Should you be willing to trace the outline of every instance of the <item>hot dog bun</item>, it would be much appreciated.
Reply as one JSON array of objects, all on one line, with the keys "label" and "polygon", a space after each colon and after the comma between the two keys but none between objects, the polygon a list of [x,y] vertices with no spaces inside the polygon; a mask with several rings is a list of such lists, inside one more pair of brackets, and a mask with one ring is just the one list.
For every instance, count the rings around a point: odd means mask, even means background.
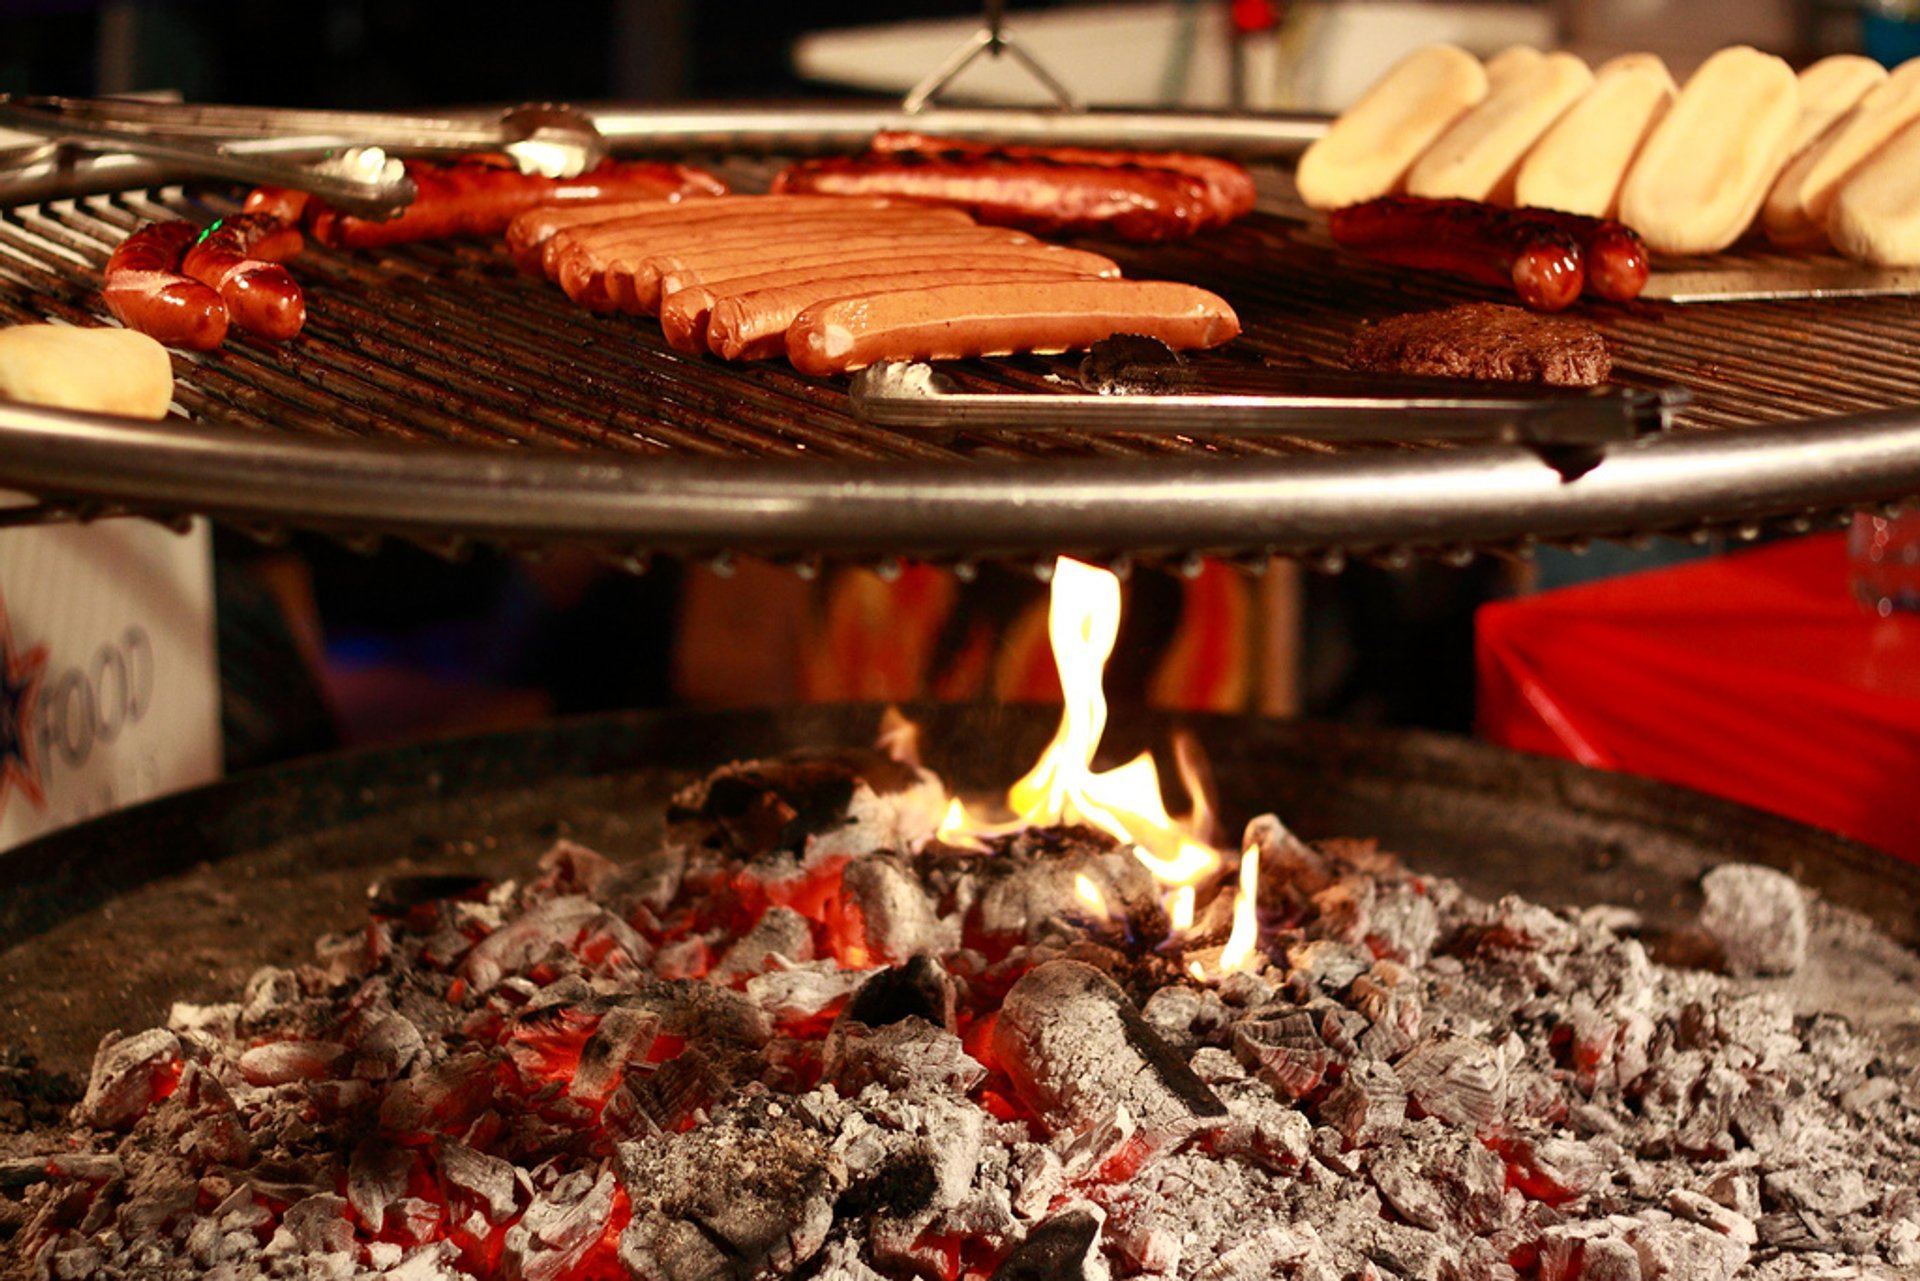
[{"label": "hot dog bun", "polygon": [[1629,53],[1608,61],[1596,70],[1592,87],[1547,130],[1522,162],[1514,183],[1514,200],[1517,205],[1553,209],[1596,217],[1611,217],[1625,173],[1649,132],[1670,106],[1677,88],[1662,59],[1650,53]]},{"label": "hot dog bun", "polygon": [[1295,179],[1303,200],[1314,209],[1332,209],[1363,202],[1398,190],[1411,166],[1456,118],[1484,98],[1488,90],[1487,73],[1474,56],[1452,45],[1434,45],[1416,51],[1400,61],[1301,156]]},{"label": "hot dog bun", "polygon": [[1799,84],[1785,61],[1746,46],[1734,46],[1715,53],[1694,73],[1664,118],[1656,125],[1630,168],[1621,189],[1617,216],[1640,233],[1655,251],[1676,254],[1713,253],[1728,246],[1746,229],[1787,159],[1799,110]]}]

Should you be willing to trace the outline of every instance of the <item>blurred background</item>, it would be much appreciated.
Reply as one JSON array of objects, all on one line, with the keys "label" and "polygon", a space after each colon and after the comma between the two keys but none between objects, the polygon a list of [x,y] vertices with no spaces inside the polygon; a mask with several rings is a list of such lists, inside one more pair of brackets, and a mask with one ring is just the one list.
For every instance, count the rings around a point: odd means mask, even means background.
[{"label": "blurred background", "polygon": [[[404,546],[357,553],[320,539],[267,549],[222,533],[216,542],[229,769],[318,750],[524,723],[550,715],[612,708],[858,698],[1047,698],[1055,692],[1044,638],[1044,588],[1028,567],[981,567],[974,576],[900,565],[806,573],[750,562],[618,572],[582,555],[531,562],[484,554],[454,564]],[[423,0],[363,0],[247,5],[187,0],[0,0],[0,90],[70,94],[160,92],[202,101],[364,108],[411,108],[535,100],[663,102],[902,94],[979,26],[980,6],[959,0],[819,0],[805,5],[681,0],[589,0],[538,10]],[[1337,111],[1407,50],[1442,39],[1488,54],[1513,43],[1568,47],[1595,60],[1636,48],[1662,53],[1678,76],[1723,44],[1752,43],[1802,64],[1828,52],[1864,48],[1897,61],[1920,28],[1907,0],[1546,0],[1499,3],[1191,1],[1167,3],[1009,3],[1008,26],[1021,43],[1089,102]],[[1663,543],[1466,565],[1356,566],[1328,575],[1276,563],[1261,575],[1218,565],[1133,565],[1127,630],[1108,684],[1116,700],[1466,731],[1474,718],[1473,611],[1486,600],[1714,551]],[[1033,84],[1008,66],[983,63],[958,85],[964,96],[1031,101]]]}]

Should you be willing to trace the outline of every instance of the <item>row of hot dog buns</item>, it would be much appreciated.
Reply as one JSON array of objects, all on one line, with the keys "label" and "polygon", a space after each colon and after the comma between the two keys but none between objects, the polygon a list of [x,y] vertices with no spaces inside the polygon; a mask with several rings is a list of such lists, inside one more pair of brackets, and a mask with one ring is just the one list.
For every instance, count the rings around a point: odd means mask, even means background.
[{"label": "row of hot dog buns", "polygon": [[1708,57],[1682,88],[1653,54],[1626,54],[1591,70],[1573,54],[1512,48],[1484,62],[1453,46],[1436,44],[1398,62],[1303,155],[1296,176],[1302,198],[1315,208],[1336,209],[1392,193],[1544,208],[1619,219],[1663,254],[1697,254],[1721,251],[1757,225],[1777,244],[1805,249],[1830,243],[1851,256],[1882,265],[1920,263],[1920,58],[1889,72],[1865,58],[1839,54],[1795,73],[1782,59],[1739,45]]}]

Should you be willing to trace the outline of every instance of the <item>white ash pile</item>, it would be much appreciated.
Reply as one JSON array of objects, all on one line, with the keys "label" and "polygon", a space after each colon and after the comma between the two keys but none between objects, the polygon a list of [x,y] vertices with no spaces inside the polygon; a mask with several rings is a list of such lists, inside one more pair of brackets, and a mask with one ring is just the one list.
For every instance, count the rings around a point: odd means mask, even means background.
[{"label": "white ash pile", "polygon": [[[1228,935],[1227,888],[1174,938],[1151,881],[1115,839],[1079,828],[1031,830],[975,853],[932,840],[942,798],[937,779],[878,757],[840,755],[730,767],[682,794],[661,847],[627,866],[562,842],[527,886],[415,881],[382,886],[364,932],[321,940],[312,965],[260,972],[231,1004],[174,1008],[169,1022],[104,1044],[70,1128],[45,1133],[44,1155],[0,1164],[16,1274],[40,1278],[616,1278],[1021,1279],[1193,1278],[1208,1281],[1787,1281],[1920,1276],[1920,1112],[1914,1075],[1836,1017],[1797,1017],[1769,982],[1657,965],[1614,913],[1481,901],[1360,841],[1304,844],[1269,817],[1247,831],[1260,856],[1258,946],[1246,969],[1194,977]],[[1773,974],[1805,947],[1809,909],[1791,883],[1763,869],[1724,868],[1710,877],[1700,935],[1733,972]]]}]

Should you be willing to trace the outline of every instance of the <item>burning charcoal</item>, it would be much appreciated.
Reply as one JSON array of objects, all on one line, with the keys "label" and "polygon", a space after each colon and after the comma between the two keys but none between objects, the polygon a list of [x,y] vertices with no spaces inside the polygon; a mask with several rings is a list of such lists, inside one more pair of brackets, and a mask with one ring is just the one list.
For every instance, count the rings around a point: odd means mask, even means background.
[{"label": "burning charcoal", "polygon": [[289,970],[268,966],[258,970],[249,979],[244,990],[238,1024],[244,1032],[262,1029],[284,1009],[300,1001],[301,991],[298,976]]},{"label": "burning charcoal", "polygon": [[476,992],[486,993],[510,973],[524,972],[538,962],[560,954],[578,953],[584,956],[608,955],[616,949],[633,963],[644,963],[651,955],[651,946],[630,926],[586,897],[574,895],[549,900],[489,934],[468,952],[462,971]]},{"label": "burning charcoal", "polygon": [[458,1141],[448,1140],[436,1145],[435,1154],[440,1173],[449,1189],[460,1194],[483,1210],[488,1220],[495,1225],[509,1222],[532,1192],[524,1174],[510,1162],[482,1153]]},{"label": "burning charcoal", "polygon": [[171,1140],[175,1151],[207,1165],[246,1165],[253,1158],[253,1145],[245,1123],[227,1089],[212,1072],[196,1063],[188,1063],[174,1092],[156,1109],[157,1131]]},{"label": "burning charcoal", "polygon": [[1640,1256],[1612,1224],[1604,1222],[1581,1222],[1547,1229],[1542,1238],[1540,1256],[1540,1281],[1643,1281]]},{"label": "burning charcoal", "polygon": [[1703,1194],[1687,1189],[1674,1189],[1668,1194],[1666,1205],[1676,1216],[1711,1229],[1725,1236],[1749,1246],[1757,1243],[1758,1235],[1750,1218],[1719,1204]]},{"label": "burning charcoal", "polygon": [[1092,1213],[1074,1210],[1043,1221],[1030,1230],[1023,1242],[1007,1255],[992,1275],[992,1281],[1102,1281],[1107,1271],[1094,1248],[1100,1233],[1100,1222]]},{"label": "burning charcoal", "polygon": [[704,834],[702,841],[726,855],[750,861],[783,854],[804,860],[918,846],[932,836],[946,807],[945,789],[933,775],[866,748],[792,753],[778,759],[728,764],[674,798],[668,821]]},{"label": "burning charcoal", "polygon": [[632,1276],[678,1278],[783,1275],[812,1257],[825,1244],[833,1223],[833,1206],[847,1185],[847,1171],[823,1134],[787,1105],[759,1097],[727,1109],[700,1130],[620,1146],[622,1174],[633,1208],[633,1219],[620,1238],[619,1260]]},{"label": "burning charcoal", "polygon": [[1071,939],[1095,933],[1119,937],[1131,933],[1158,940],[1167,930],[1160,885],[1132,854],[1117,847],[1112,838],[1085,828],[1035,829],[1021,834],[990,864],[992,877],[975,906],[969,927],[994,946],[1002,947],[1054,937]]},{"label": "burning charcoal", "polygon": [[[1284,898],[1305,900],[1327,887],[1334,880],[1334,874],[1326,859],[1319,851],[1293,835],[1274,814],[1257,816],[1247,824],[1241,844],[1242,849],[1256,846],[1260,849],[1261,898],[1262,904],[1280,901]],[[1267,896],[1270,886],[1274,896]]]},{"label": "burning charcoal", "polygon": [[745,984],[745,996],[770,1019],[780,1024],[797,1024],[813,1018],[849,996],[876,971],[840,969],[835,961],[804,963],[755,976]]},{"label": "burning charcoal", "polygon": [[1340,1084],[1318,1106],[1316,1113],[1321,1123],[1338,1130],[1348,1148],[1373,1146],[1397,1132],[1405,1120],[1407,1108],[1407,1093],[1397,1074],[1384,1062],[1368,1060],[1355,1064],[1345,1075]]},{"label": "burning charcoal", "polygon": [[1644,1281],[1731,1281],[1747,1263],[1751,1253],[1748,1245],[1696,1224],[1670,1221],[1639,1224],[1629,1234],[1629,1240],[1640,1261],[1640,1274]]},{"label": "burning charcoal", "polygon": [[475,1051],[447,1059],[424,1072],[395,1083],[388,1089],[380,1110],[381,1129],[397,1137],[411,1137],[429,1133],[459,1132],[491,1104],[496,1082],[495,1060]]},{"label": "burning charcoal", "polygon": [[964,1094],[985,1079],[986,1069],[966,1054],[959,1037],[916,1017],[872,1029],[857,1021],[843,1020],[829,1033],[823,1056],[823,1075],[849,1096],[874,1081],[907,1090],[916,1083],[941,1086]]},{"label": "burning charcoal", "polygon": [[87,1091],[76,1110],[78,1119],[99,1129],[128,1129],[156,1103],[172,1093],[184,1068],[181,1043],[174,1033],[161,1029],[151,1029],[125,1038],[107,1037],[94,1058]]},{"label": "burning charcoal", "polygon": [[1416,1047],[1395,1066],[1407,1090],[1412,1115],[1434,1117],[1454,1125],[1485,1133],[1503,1113],[1507,1092],[1505,1066],[1487,1046],[1469,1038],[1446,1035]]},{"label": "burning charcoal", "polygon": [[857,958],[862,964],[877,962],[899,964],[920,953],[943,954],[957,941],[939,919],[932,901],[920,881],[895,858],[880,856],[851,859],[842,875],[843,912],[864,956]]},{"label": "burning charcoal", "polygon": [[1330,940],[1321,939],[1295,944],[1287,949],[1290,982],[1297,982],[1316,992],[1332,994],[1344,991],[1353,981],[1372,967],[1374,958],[1365,950]]},{"label": "burning charcoal", "polygon": [[1139,1016],[1117,985],[1094,968],[1078,961],[1060,960],[1041,964],[1021,979],[1007,995],[994,1029],[992,1048],[1023,1100],[1057,1129],[1082,1130],[1103,1120],[1117,1104],[1124,1103],[1153,1144],[1175,1142],[1227,1114],[1223,1103]]},{"label": "burning charcoal", "polygon": [[952,978],[942,965],[927,956],[916,956],[902,964],[876,973],[861,986],[848,1005],[843,1017],[876,1029],[916,1015],[936,1027],[952,1032],[956,1029],[956,994]]},{"label": "burning charcoal", "polygon": [[1601,1186],[1608,1174],[1607,1168],[1594,1146],[1568,1139],[1549,1136],[1508,1135],[1503,1137],[1496,1147],[1508,1163],[1510,1184],[1532,1199],[1558,1206],[1585,1196]]},{"label": "burning charcoal", "polygon": [[732,986],[768,969],[775,955],[794,961],[811,961],[814,955],[811,925],[805,917],[790,908],[775,906],[767,909],[753,927],[733,944],[708,974],[709,981]]},{"label": "burning charcoal", "polygon": [[516,1281],[554,1281],[570,1270],[605,1233],[614,1210],[617,1182],[611,1169],[602,1168],[596,1176],[586,1171],[577,1171],[560,1180],[551,1190],[534,1198],[523,1217],[505,1235],[501,1265],[503,1275]]},{"label": "burning charcoal", "polygon": [[389,1209],[399,1203],[407,1194],[416,1163],[412,1150],[376,1136],[364,1139],[355,1148],[349,1160],[346,1193],[347,1200],[373,1233],[383,1233]]},{"label": "burning charcoal", "polygon": [[538,865],[545,874],[531,889],[543,897],[578,894],[601,900],[601,890],[619,874],[619,865],[592,849],[567,839],[560,839],[542,856]]},{"label": "burning charcoal", "polygon": [[1417,985],[1407,981],[1405,970],[1394,962],[1382,961],[1354,981],[1347,994],[1352,1007],[1370,1022],[1359,1038],[1360,1049],[1369,1057],[1385,1060],[1396,1059],[1417,1043],[1422,1024],[1423,1008]]},{"label": "burning charcoal", "polygon": [[274,1086],[296,1081],[310,1081],[334,1076],[336,1068],[342,1066],[348,1053],[344,1046],[329,1042],[291,1040],[270,1042],[253,1047],[242,1054],[236,1066],[242,1077],[250,1084],[258,1086]]},{"label": "burning charcoal", "polygon": [[1470,1136],[1448,1129],[1433,1119],[1407,1125],[1393,1143],[1378,1152],[1367,1171],[1389,1205],[1407,1221],[1435,1232],[1448,1225],[1460,1225],[1473,1234],[1487,1232],[1504,1218],[1506,1169],[1499,1157]]},{"label": "burning charcoal", "polygon": [[1322,1038],[1320,1019],[1316,1012],[1305,1008],[1269,1007],[1235,1024],[1232,1042],[1235,1055],[1286,1100],[1300,1100],[1318,1090],[1341,1059]]},{"label": "burning charcoal", "polygon": [[355,1248],[354,1233],[345,1198],[331,1193],[316,1193],[290,1206],[282,1217],[281,1226],[266,1249],[269,1257],[292,1254],[297,1251],[309,1255],[338,1255],[353,1252]]},{"label": "burning charcoal", "polygon": [[1372,954],[1411,966],[1425,965],[1439,936],[1439,916],[1433,898],[1411,883],[1400,881],[1381,887],[1373,902],[1365,942]]},{"label": "burning charcoal", "polygon": [[568,1084],[567,1097],[592,1107],[600,1107],[620,1083],[629,1063],[644,1055],[654,1040],[661,1021],[655,1013],[625,1005],[616,1005],[607,1011],[581,1049],[577,1066]]},{"label": "burning charcoal", "polygon": [[1874,1196],[1860,1170],[1851,1165],[1823,1163],[1819,1166],[1776,1171],[1763,1176],[1761,1187],[1765,1200],[1774,1206],[1840,1219],[1863,1210],[1873,1202]]},{"label": "burning charcoal", "polygon": [[1215,1150],[1234,1155],[1244,1155],[1265,1168],[1282,1171],[1298,1169],[1308,1158],[1312,1126],[1305,1115],[1275,1097],[1274,1093],[1260,1083],[1244,1080],[1220,1084],[1218,1092],[1227,1106],[1233,1123],[1226,1133],[1214,1141]]},{"label": "burning charcoal", "polygon": [[355,1057],[350,1070],[352,1077],[369,1080],[385,1080],[402,1075],[426,1049],[424,1039],[416,1024],[398,1013],[387,1016],[373,1025],[361,1038],[355,1048]]},{"label": "burning charcoal", "polygon": [[1746,864],[1727,864],[1714,868],[1701,880],[1705,899],[1698,925],[1719,944],[1727,971],[1736,976],[1789,974],[1797,971],[1805,959],[1808,937],[1806,902],[1798,884],[1789,876],[1768,867]]}]

